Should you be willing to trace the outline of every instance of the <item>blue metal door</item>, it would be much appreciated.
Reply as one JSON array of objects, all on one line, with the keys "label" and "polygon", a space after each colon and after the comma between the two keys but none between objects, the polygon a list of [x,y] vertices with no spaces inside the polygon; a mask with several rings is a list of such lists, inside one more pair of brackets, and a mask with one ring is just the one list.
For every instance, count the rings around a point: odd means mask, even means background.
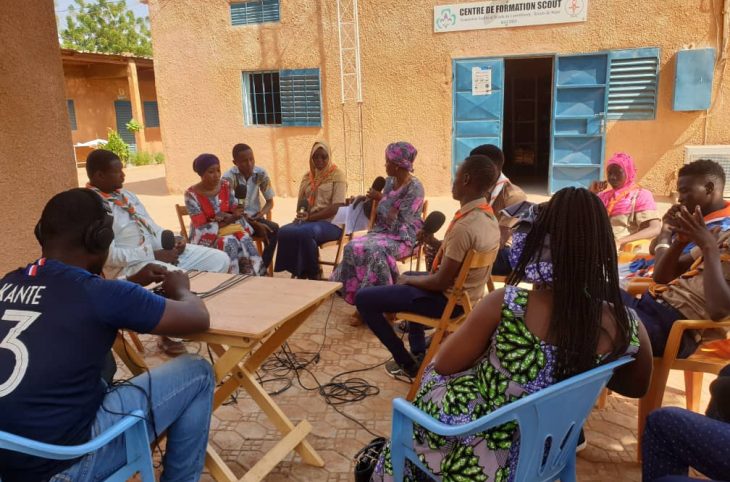
[{"label": "blue metal door", "polygon": [[130,101],[118,100],[114,102],[117,128],[117,131],[125,142],[129,145],[132,151],[136,150],[136,145],[135,134],[127,129],[126,125],[132,118],[132,107]]},{"label": "blue metal door", "polygon": [[588,187],[591,181],[598,179],[602,176],[605,144],[605,133],[607,102],[607,87],[608,55],[604,53],[596,54],[569,56],[558,56],[554,65],[554,86],[552,136],[549,183],[550,192],[555,192],[567,186],[579,186]]},{"label": "blue metal door", "polygon": [[473,148],[483,144],[493,144],[501,148],[502,142],[504,91],[504,62],[502,58],[496,59],[479,59],[455,60],[453,64],[454,77],[453,116],[452,177],[459,166]]}]

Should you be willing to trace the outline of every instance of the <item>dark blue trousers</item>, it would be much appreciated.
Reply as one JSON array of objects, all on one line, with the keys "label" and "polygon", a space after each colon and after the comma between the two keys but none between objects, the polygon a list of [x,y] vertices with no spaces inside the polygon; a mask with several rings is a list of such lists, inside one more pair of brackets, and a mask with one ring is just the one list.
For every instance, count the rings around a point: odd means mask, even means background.
[{"label": "dark blue trousers", "polygon": [[[431,292],[407,285],[392,285],[363,288],[356,293],[355,304],[364,321],[378,338],[383,343],[393,356],[394,360],[401,366],[410,367],[415,363],[413,356],[425,353],[426,349],[424,326],[416,323],[410,323],[408,334],[411,354],[407,349],[385,317],[383,313],[410,312],[425,316],[437,318],[441,316],[448,301],[447,297],[441,292]],[[454,316],[463,313],[462,307],[456,306]],[[410,275],[427,273],[405,273]]]},{"label": "dark blue trousers", "polygon": [[[625,305],[636,311],[645,327],[651,342],[653,354],[658,357],[663,354],[673,322],[686,317],[680,312],[667,304],[657,302],[648,292],[637,298],[622,290],[622,297]],[[699,344],[695,339],[693,331],[685,331],[677,358],[686,358],[696,350]]]},{"label": "dark blue trousers", "polygon": [[509,256],[511,251],[511,247],[506,246],[499,249],[496,259],[492,268],[491,274],[497,276],[507,276],[511,274],[513,270],[511,265],[509,261]]},{"label": "dark blue trousers", "polygon": [[[730,481],[730,424],[713,419],[690,411],[674,407],[668,407],[654,411],[648,416],[642,443],[643,467],[643,482],[663,481],[692,480],[687,478],[689,466],[695,469],[716,481]],[[674,478],[665,476],[683,476]]]},{"label": "dark blue trousers", "polygon": [[275,272],[287,271],[296,277],[301,278],[317,279],[319,268],[319,245],[329,241],[337,240],[341,235],[342,229],[328,221],[313,221],[315,222],[291,223],[280,228],[278,234],[278,249],[275,266]]}]

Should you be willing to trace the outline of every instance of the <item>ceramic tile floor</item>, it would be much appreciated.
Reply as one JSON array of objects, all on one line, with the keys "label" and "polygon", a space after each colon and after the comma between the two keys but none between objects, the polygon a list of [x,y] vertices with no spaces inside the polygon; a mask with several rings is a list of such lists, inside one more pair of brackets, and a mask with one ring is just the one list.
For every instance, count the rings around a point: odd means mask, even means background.
[{"label": "ceramic tile floor", "polygon": [[[314,426],[309,440],[325,461],[324,469],[304,465],[296,455],[290,455],[266,477],[265,481],[353,481],[353,455],[365,444],[373,438],[371,434],[327,405],[317,391],[303,389],[291,373],[291,387],[274,397],[281,409],[296,423],[305,418]],[[300,381],[308,388],[317,387],[312,374],[323,384],[343,371],[362,369],[382,363],[389,358],[388,353],[365,326],[351,327],[348,322],[354,310],[338,297],[323,304],[289,340],[289,347],[296,353],[320,351],[320,361],[310,367],[312,375],[302,372]],[[612,394],[604,410],[595,409],[586,425],[587,447],[578,457],[578,478],[581,482],[616,481],[641,481],[640,467],[635,460],[637,441],[637,401]],[[237,476],[242,476],[278,439],[278,433],[252,400],[242,391],[235,402],[216,411],[211,423],[210,440]],[[356,419],[373,432],[386,435],[390,433],[392,399],[406,394],[408,386],[389,377],[382,366],[347,376],[360,377],[378,387],[379,393],[362,401],[340,407],[343,412]],[[673,372],[664,405],[679,405],[683,404],[682,375]],[[154,367],[168,358],[158,350],[154,336],[142,336],[147,361]],[[207,349],[197,342],[189,342],[188,349],[207,357]],[[265,385],[270,392],[283,387],[283,382],[270,382]],[[707,386],[710,380],[705,380],[703,406],[708,400]],[[213,480],[206,472],[201,480],[208,482]],[[259,373],[264,378],[270,378],[272,373]]]}]

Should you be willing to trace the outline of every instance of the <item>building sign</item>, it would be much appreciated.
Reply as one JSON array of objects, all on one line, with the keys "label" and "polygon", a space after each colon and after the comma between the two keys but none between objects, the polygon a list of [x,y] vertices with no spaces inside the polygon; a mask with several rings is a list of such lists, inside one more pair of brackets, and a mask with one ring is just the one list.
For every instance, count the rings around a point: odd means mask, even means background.
[{"label": "building sign", "polygon": [[483,95],[490,95],[492,92],[492,68],[481,69],[480,67],[472,67],[472,95],[476,96]]},{"label": "building sign", "polygon": [[440,5],[434,7],[434,32],[444,32],[512,27],[579,22],[587,21],[588,0],[545,0],[537,1],[515,0],[494,0],[471,3]]}]

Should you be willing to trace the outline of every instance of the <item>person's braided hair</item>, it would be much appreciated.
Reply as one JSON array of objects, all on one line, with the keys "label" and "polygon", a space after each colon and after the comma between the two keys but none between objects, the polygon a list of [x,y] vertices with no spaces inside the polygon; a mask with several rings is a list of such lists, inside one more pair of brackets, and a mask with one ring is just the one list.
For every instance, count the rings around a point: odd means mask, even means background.
[{"label": "person's braided hair", "polygon": [[615,241],[605,207],[597,196],[585,189],[569,187],[558,191],[541,211],[526,239],[524,248],[517,265],[507,283],[516,285],[524,280],[527,266],[540,261],[544,246],[549,246],[553,269],[553,306],[547,339],[557,347],[555,376],[561,380],[595,367],[597,360],[597,348],[602,329],[603,308],[607,304],[616,322],[617,335],[612,358],[625,352],[630,341],[631,331],[629,316],[620,294]]}]

